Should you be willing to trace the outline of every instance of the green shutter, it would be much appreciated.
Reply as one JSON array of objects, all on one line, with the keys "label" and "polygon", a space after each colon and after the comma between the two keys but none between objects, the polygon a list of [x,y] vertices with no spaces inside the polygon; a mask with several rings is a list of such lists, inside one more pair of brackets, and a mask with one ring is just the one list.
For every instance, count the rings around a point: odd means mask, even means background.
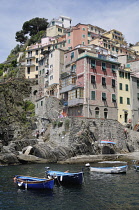
[{"label": "green shutter", "polygon": [[116,80],[112,79],[112,86],[114,89],[115,85],[115,81]]},{"label": "green shutter", "polygon": [[104,63],[102,63],[102,70],[105,71],[106,71],[106,64]]},{"label": "green shutter", "polygon": [[91,100],[95,100],[95,91],[91,91]]},{"label": "green shutter", "polygon": [[102,100],[106,100],[106,93],[102,93]]},{"label": "green shutter", "polygon": [[119,89],[122,90],[122,83],[119,83]]},{"label": "green shutter", "polygon": [[128,84],[125,85],[125,90],[128,91]]},{"label": "green shutter", "polygon": [[127,98],[127,105],[130,105],[130,98]]},{"label": "green shutter", "polygon": [[96,67],[96,63],[95,60],[91,60],[91,67],[94,68]]},{"label": "green shutter", "polygon": [[116,95],[114,94],[112,94],[112,102],[115,102],[116,100]]},{"label": "green shutter", "polygon": [[123,97],[120,97],[120,104],[123,104]]}]

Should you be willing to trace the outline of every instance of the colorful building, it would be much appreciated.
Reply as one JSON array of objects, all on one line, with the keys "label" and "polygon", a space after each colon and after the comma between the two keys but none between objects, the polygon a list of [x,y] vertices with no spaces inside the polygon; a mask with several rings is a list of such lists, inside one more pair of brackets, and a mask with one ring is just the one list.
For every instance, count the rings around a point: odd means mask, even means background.
[{"label": "colorful building", "polygon": [[130,68],[121,68],[117,73],[117,91],[118,113],[118,121],[124,125],[131,123],[132,116],[131,107],[131,96],[130,79]]},{"label": "colorful building", "polygon": [[[117,91],[117,82],[116,71],[118,68],[119,64],[116,59],[111,59],[110,55],[104,55],[100,54],[95,50],[88,47],[88,49],[84,47],[85,48],[77,48],[74,50],[69,52],[65,55],[67,60],[66,61],[65,66],[69,65],[71,72],[66,75],[67,71],[65,71],[65,78],[62,78],[62,84],[68,84],[63,86],[61,92],[64,101],[67,102],[68,107],[66,107],[68,116],[82,116],[90,118],[98,118],[113,119],[117,119],[117,97],[116,99]],[[72,72],[73,68],[75,71]],[[72,55],[72,60],[70,59]]]}]

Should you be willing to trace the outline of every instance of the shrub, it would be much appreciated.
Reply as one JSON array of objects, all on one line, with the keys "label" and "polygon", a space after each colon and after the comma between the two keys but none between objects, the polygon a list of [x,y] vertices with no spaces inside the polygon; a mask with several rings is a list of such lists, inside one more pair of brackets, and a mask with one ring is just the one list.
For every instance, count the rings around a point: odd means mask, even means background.
[{"label": "shrub", "polygon": [[60,121],[57,123],[58,127],[62,127],[63,123],[64,122]]},{"label": "shrub", "polygon": [[68,119],[66,119],[65,122],[65,131],[68,131],[69,129],[69,123],[70,123]]},{"label": "shrub", "polygon": [[53,128],[55,128],[57,124],[57,121],[53,121],[52,124],[53,124]]}]

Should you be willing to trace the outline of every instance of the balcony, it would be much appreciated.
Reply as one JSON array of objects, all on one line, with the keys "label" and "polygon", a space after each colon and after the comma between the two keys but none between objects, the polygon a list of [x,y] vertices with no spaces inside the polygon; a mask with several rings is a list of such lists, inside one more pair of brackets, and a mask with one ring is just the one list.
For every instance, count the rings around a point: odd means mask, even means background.
[{"label": "balcony", "polygon": [[81,104],[83,104],[84,99],[82,98],[76,98],[68,101],[68,106],[73,106]]},{"label": "balcony", "polygon": [[35,63],[31,62],[27,63],[26,64],[27,67],[35,66]]},{"label": "balcony", "polygon": [[76,84],[70,84],[70,85],[63,87],[62,88],[60,92],[61,93],[67,92],[71,90],[75,87],[76,87]]},{"label": "balcony", "polygon": [[97,59],[98,56],[99,55],[93,52],[84,52],[78,55],[78,59],[85,56],[96,57]]}]

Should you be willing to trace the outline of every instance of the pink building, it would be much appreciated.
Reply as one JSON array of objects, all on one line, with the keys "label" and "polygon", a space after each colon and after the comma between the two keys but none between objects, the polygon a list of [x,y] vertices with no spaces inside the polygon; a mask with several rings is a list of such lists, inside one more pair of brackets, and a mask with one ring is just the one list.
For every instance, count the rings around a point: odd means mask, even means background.
[{"label": "pink building", "polygon": [[117,119],[117,104],[116,100],[117,90],[117,84],[116,69],[118,69],[119,64],[116,59],[113,58],[109,55],[105,55],[99,54],[96,50],[87,48],[78,48],[72,51],[68,52],[65,56],[65,70],[66,72],[65,77],[62,78],[62,87],[61,92],[63,99],[69,105],[65,109],[69,116],[81,116],[95,118]]},{"label": "pink building", "polygon": [[67,49],[73,49],[78,45],[88,45],[92,39],[98,35],[104,33],[105,31],[105,30],[100,28],[96,26],[93,26],[89,24],[82,24],[81,23],[77,24],[77,25],[70,28],[66,30],[66,41],[67,41],[66,45]]}]

